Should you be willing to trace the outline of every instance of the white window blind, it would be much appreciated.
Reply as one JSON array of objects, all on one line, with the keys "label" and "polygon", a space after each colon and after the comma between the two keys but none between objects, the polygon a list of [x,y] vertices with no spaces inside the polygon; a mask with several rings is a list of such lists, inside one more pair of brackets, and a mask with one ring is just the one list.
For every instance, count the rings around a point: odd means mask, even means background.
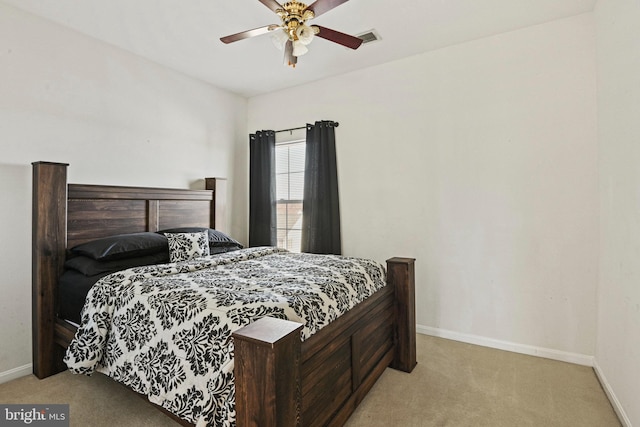
[{"label": "white window blind", "polygon": [[288,249],[293,252],[300,252],[301,246],[302,212],[303,193],[304,189],[305,139],[291,139],[287,141],[276,142],[276,184],[277,214],[277,246]]}]

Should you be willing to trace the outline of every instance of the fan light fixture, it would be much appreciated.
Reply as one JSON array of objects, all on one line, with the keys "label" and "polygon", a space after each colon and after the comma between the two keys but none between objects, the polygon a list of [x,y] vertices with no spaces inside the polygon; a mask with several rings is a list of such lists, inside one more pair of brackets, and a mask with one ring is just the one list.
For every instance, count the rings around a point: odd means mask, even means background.
[{"label": "fan light fixture", "polygon": [[301,56],[307,53],[308,49],[305,44],[298,40],[297,40],[293,42],[293,47],[292,54],[297,57]]},{"label": "fan light fixture", "polygon": [[306,22],[344,3],[349,0],[315,0],[310,6],[294,0],[281,5],[275,0],[258,0],[279,16],[282,24],[274,24],[222,37],[221,42],[228,43],[272,32],[272,41],[277,48],[284,51],[284,64],[295,67],[298,57],[308,53],[308,46],[316,36],[350,48],[356,50],[362,43],[362,39],[327,28],[314,25],[308,26]]},{"label": "fan light fixture", "polygon": [[296,34],[298,41],[304,45],[310,44],[314,37],[314,36],[318,29],[317,27],[311,27],[303,24],[299,26],[296,30]]},{"label": "fan light fixture", "polygon": [[289,39],[289,37],[285,31],[281,30],[276,30],[278,31],[274,31],[271,37],[273,44],[280,50],[284,50],[284,47],[286,43]]},{"label": "fan light fixture", "polygon": [[[296,58],[305,54],[308,52],[307,44],[308,46],[319,31],[319,27],[306,25],[305,22],[316,17],[312,9],[308,9],[306,4],[295,1],[291,1],[282,5],[282,9],[275,10],[282,20],[282,27],[274,32],[272,39],[278,48],[282,50],[289,51],[284,47],[289,41],[292,45],[290,54]],[[297,61],[290,58],[286,58],[286,64],[295,67]]]}]

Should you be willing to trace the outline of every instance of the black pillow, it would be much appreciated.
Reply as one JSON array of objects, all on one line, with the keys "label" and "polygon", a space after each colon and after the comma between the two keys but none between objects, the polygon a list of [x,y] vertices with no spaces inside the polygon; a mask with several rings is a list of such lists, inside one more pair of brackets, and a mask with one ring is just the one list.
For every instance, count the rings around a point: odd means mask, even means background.
[{"label": "black pillow", "polygon": [[97,260],[104,261],[136,257],[164,252],[168,254],[168,243],[167,238],[163,235],[151,232],[144,232],[140,233],[124,234],[107,237],[81,244],[71,249],[72,254],[81,255]]},{"label": "black pillow", "polygon": [[156,264],[169,263],[169,253],[163,251],[155,254],[145,255],[139,257],[102,261],[84,256],[78,256],[68,259],[65,263],[65,268],[75,270],[86,276],[92,276],[103,273],[110,273],[123,270],[134,267]]},{"label": "black pillow", "polygon": [[180,228],[167,229],[163,230],[157,232],[160,233],[196,233],[201,232],[207,230],[209,237],[209,247],[237,247],[240,249],[244,248],[240,243],[227,235],[217,230],[203,227],[182,227]]},{"label": "black pillow", "polygon": [[237,250],[242,249],[242,246],[217,246],[215,247],[210,247],[210,255],[220,254]]}]

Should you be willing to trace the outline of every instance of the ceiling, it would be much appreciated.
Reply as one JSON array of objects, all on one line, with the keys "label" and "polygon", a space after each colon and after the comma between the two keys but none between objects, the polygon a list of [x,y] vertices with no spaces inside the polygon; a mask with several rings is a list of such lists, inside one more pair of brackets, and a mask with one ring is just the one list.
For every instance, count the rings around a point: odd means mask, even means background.
[{"label": "ceiling", "polygon": [[283,65],[283,55],[273,44],[268,34],[226,45],[218,39],[223,36],[279,22],[279,17],[257,0],[0,0],[5,3],[48,19],[219,87],[247,97],[263,94],[459,43],[591,11],[597,0],[410,0],[398,1],[350,0],[310,22],[356,36],[373,29],[380,35],[381,40],[366,44],[354,51],[317,37],[309,47],[309,53],[299,58],[296,69]]}]

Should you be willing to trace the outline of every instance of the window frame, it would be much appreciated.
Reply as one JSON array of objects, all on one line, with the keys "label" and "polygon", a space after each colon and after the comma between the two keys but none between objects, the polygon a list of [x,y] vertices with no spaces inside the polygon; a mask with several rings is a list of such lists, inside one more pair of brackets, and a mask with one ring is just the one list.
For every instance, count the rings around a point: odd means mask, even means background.
[{"label": "window frame", "polygon": [[[286,249],[292,252],[301,252],[301,232],[302,210],[303,199],[280,198],[277,196],[275,201],[276,205],[277,225],[277,245]],[[302,145],[306,153],[306,133],[296,132],[298,133],[291,132],[284,135],[276,134],[276,157],[279,148],[295,145]],[[289,211],[289,207],[296,204],[300,204],[300,228],[290,227]],[[287,196],[291,197],[291,177],[292,173],[299,173],[299,171],[291,172],[290,167],[290,160],[288,160],[287,173],[279,173],[276,165],[276,188],[278,188],[278,176],[288,175],[287,190]],[[300,233],[297,246],[291,244],[291,238],[290,240],[291,231],[296,231]],[[286,217],[281,220],[280,207],[286,205],[285,213]],[[302,172],[302,191],[304,191],[304,166]],[[280,233],[284,230],[285,236],[283,240],[280,239]],[[284,227],[279,226],[284,223]]]}]

